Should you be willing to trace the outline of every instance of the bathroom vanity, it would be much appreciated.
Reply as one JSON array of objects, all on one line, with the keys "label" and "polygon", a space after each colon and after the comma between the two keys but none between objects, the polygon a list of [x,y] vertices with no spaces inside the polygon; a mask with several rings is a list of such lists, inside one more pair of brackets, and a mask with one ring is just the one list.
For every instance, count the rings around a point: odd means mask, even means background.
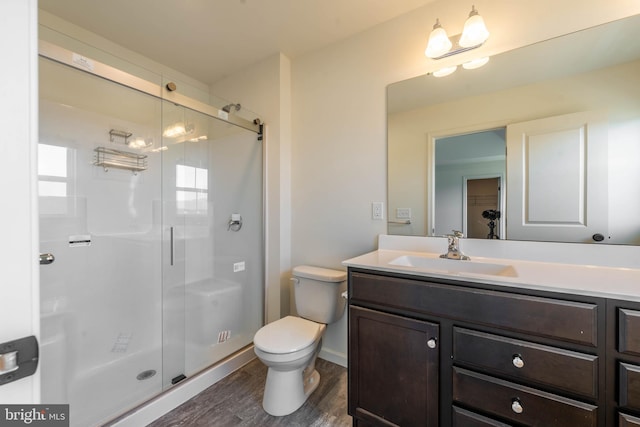
[{"label": "bathroom vanity", "polygon": [[640,289],[640,270],[625,268],[596,268],[585,266],[502,260],[453,261],[437,259],[437,254],[387,250],[380,250],[347,261],[349,286],[349,410],[356,426],[580,426],[640,426]]}]

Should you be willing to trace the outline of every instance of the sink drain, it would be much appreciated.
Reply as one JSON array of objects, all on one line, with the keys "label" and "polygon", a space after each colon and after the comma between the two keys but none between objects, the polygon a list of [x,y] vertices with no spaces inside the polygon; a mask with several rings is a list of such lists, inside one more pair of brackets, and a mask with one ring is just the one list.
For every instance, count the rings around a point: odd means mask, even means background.
[{"label": "sink drain", "polygon": [[152,370],[146,370],[138,374],[136,378],[141,381],[144,380],[148,379],[152,377],[156,374],[156,370],[150,369]]}]

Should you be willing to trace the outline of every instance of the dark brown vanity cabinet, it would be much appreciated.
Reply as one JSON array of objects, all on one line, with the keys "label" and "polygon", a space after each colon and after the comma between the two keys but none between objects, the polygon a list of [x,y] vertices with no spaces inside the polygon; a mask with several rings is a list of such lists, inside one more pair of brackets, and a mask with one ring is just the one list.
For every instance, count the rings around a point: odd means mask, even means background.
[{"label": "dark brown vanity cabinet", "polygon": [[438,324],[407,318],[369,309],[353,306],[349,312],[349,320],[352,336],[349,346],[350,361],[360,368],[349,372],[349,384],[351,393],[350,412],[360,420],[353,425],[414,426],[438,427]]},{"label": "dark brown vanity cabinet", "polygon": [[[349,410],[356,426],[497,426],[592,427],[610,425],[632,425],[640,414],[634,410],[625,411],[625,423],[608,424],[606,413],[605,362],[606,356],[605,313],[607,308],[605,299],[526,290],[448,280],[406,276],[354,268],[349,268]],[[640,371],[634,366],[626,371],[627,387],[638,402],[627,398],[627,406],[640,409]],[[640,362],[640,338],[638,338],[638,358]]]},{"label": "dark brown vanity cabinet", "polygon": [[613,391],[608,397],[608,420],[611,426],[615,423],[621,427],[640,426],[640,302],[635,302],[615,300],[608,300],[607,315],[607,346],[610,350],[607,360],[607,387]]}]

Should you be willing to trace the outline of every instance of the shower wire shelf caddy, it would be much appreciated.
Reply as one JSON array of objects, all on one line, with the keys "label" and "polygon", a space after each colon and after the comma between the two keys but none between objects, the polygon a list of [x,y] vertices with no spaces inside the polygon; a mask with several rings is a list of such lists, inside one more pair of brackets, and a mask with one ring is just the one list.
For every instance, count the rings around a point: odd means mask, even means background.
[{"label": "shower wire shelf caddy", "polygon": [[95,152],[94,165],[103,167],[106,172],[110,168],[115,168],[129,170],[135,173],[146,170],[147,168],[147,155],[103,147],[98,147],[94,150]]}]

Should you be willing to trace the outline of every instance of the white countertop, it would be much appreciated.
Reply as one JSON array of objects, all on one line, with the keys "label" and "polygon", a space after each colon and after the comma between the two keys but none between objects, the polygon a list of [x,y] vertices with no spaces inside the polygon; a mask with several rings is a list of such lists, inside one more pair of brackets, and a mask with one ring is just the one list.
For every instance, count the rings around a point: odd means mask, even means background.
[{"label": "white countertop", "polygon": [[[439,258],[440,253],[400,249],[396,239],[393,245],[381,244],[378,250],[344,261],[342,265],[386,272],[399,273],[425,277],[460,280],[523,289],[541,290],[582,295],[640,301],[640,268],[615,267],[570,263],[532,261],[509,258],[490,258],[469,254],[472,261],[446,260]],[[486,274],[475,272],[473,267],[494,267],[505,267],[504,273]],[[414,260],[419,264],[422,260],[426,266],[399,265],[407,259]],[[458,263],[471,263],[477,265],[461,266],[461,270],[468,269],[473,270],[465,272],[457,269]],[[394,247],[386,250],[384,246]]]}]

